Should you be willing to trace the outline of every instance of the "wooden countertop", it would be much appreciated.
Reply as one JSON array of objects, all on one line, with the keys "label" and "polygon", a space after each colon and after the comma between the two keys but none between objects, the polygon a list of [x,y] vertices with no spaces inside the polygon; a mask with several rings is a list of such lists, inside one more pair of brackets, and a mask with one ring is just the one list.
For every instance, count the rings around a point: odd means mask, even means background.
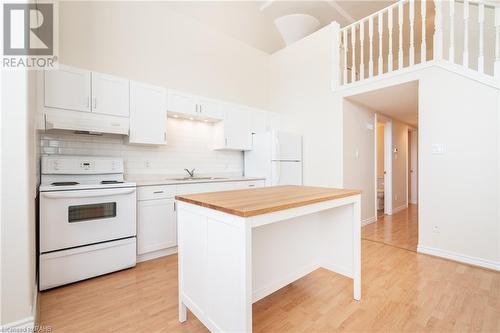
[{"label": "wooden countertop", "polygon": [[358,190],[354,190],[316,187],[287,185],[283,186],[267,187],[229,191],[182,195],[175,196],[177,200],[197,205],[243,217],[249,217],[312,204],[357,195],[362,192]]}]

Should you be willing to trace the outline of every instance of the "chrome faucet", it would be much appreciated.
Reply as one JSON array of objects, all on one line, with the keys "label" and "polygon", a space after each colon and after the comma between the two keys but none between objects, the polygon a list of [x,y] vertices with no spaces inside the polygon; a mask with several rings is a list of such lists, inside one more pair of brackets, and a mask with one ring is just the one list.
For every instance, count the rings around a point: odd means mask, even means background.
[{"label": "chrome faucet", "polygon": [[187,169],[184,169],[189,175],[192,179],[194,176],[195,171],[194,167],[192,170],[190,170],[186,168]]}]

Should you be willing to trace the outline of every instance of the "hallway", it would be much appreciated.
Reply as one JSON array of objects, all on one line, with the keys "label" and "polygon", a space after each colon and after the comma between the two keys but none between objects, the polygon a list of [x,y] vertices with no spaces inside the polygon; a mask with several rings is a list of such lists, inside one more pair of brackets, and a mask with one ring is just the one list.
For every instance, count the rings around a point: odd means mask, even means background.
[{"label": "hallway", "polygon": [[362,239],[373,241],[417,252],[416,251],[418,242],[418,206],[410,204],[408,208],[392,215],[385,215],[379,216],[378,221],[367,225],[362,228]]}]

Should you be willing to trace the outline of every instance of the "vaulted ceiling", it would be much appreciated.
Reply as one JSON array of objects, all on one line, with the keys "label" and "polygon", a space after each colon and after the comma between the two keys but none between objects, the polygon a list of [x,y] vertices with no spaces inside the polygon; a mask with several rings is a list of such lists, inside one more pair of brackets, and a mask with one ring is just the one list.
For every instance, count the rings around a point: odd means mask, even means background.
[{"label": "vaulted ceiling", "polygon": [[339,22],[341,26],[347,25],[383,8],[391,4],[394,0],[365,1],[351,0],[295,1],[274,0],[267,1],[170,1],[169,5],[171,9],[193,18],[212,28],[220,31],[267,53],[272,53],[286,46],[274,23],[275,19],[281,16],[298,13],[312,15],[321,21],[321,28],[333,21]]}]

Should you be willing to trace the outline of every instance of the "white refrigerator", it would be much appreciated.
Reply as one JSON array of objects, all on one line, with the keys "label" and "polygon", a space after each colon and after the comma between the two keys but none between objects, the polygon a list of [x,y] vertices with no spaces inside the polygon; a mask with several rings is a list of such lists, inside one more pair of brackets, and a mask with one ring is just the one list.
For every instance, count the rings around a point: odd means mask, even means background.
[{"label": "white refrigerator", "polygon": [[266,177],[266,186],[285,185],[302,185],[302,136],[297,134],[275,131],[270,132],[253,134],[252,143],[252,150],[245,152],[244,160],[245,170],[245,176],[250,177]]}]

